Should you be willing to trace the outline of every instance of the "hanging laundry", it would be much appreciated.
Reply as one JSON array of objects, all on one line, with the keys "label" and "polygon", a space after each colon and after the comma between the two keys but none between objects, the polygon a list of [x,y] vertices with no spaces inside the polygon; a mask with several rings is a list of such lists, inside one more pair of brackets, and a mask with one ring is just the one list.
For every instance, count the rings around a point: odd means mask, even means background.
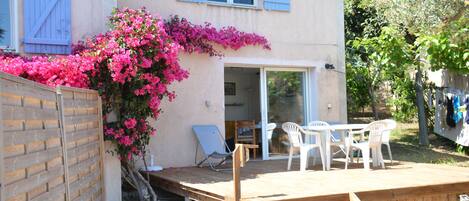
[{"label": "hanging laundry", "polygon": [[466,97],[465,101],[466,107],[466,114],[465,121],[468,125],[469,123],[469,97]]},{"label": "hanging laundry", "polygon": [[447,113],[446,120],[446,124],[450,127],[454,128],[456,125],[453,118],[454,114],[453,99],[453,97],[446,96],[446,107]]},{"label": "hanging laundry", "polygon": [[459,111],[460,104],[460,100],[459,96],[454,96],[453,100],[453,104],[454,112],[453,119],[455,123],[456,124],[460,122],[458,121],[461,121],[463,117],[463,113]]}]

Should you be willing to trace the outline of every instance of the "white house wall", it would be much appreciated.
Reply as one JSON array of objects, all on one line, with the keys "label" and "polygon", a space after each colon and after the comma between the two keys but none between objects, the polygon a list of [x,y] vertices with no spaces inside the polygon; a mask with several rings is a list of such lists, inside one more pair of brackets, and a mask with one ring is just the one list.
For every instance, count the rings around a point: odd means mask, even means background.
[{"label": "white house wall", "polygon": [[[290,12],[266,11],[262,9],[248,9],[218,6],[169,0],[119,0],[118,7],[138,8],[145,7],[151,12],[160,15],[163,19],[175,14],[188,18],[192,23],[200,24],[211,22],[215,27],[234,26],[243,31],[257,33],[265,36],[271,42],[272,48],[271,52],[258,47],[249,47],[243,48],[238,51],[225,51],[225,57],[220,58],[199,54],[183,54],[180,59],[183,67],[187,68],[190,72],[190,78],[173,86],[177,94],[176,101],[162,104],[164,112],[155,124],[157,135],[151,141],[151,151],[156,157],[156,162],[165,167],[177,167],[194,165],[194,156],[197,143],[191,131],[191,126],[198,124],[216,124],[224,133],[224,67],[236,66],[241,67],[249,66],[254,67],[303,67],[312,69],[312,83],[310,89],[314,103],[311,103],[313,114],[309,114],[314,118],[329,121],[346,121],[346,106],[344,60],[343,17],[343,0],[292,0]],[[326,62],[334,65],[336,69],[332,71],[323,69]]]}]

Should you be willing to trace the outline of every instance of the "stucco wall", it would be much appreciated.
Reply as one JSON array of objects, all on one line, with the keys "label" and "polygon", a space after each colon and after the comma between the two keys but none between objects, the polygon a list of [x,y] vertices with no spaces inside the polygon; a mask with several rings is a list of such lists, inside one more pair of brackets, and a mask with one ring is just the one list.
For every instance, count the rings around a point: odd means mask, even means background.
[{"label": "stucco wall", "polygon": [[206,55],[190,55],[184,54],[181,60],[181,64],[189,70],[191,78],[179,83],[174,84],[171,88],[177,92],[176,100],[170,103],[166,102],[161,105],[164,110],[159,119],[154,125],[157,130],[157,135],[150,140],[151,153],[155,155],[155,163],[164,167],[189,166],[194,164],[196,141],[191,129],[191,125],[204,124],[213,124],[218,125],[222,132],[224,132],[224,117],[223,104],[224,106],[223,64],[216,58],[211,58]]},{"label": "stucco wall", "polygon": [[[165,103],[162,107],[164,111],[159,120],[154,124],[159,134],[151,140],[151,150],[156,156],[156,163],[165,167],[173,167],[194,165],[194,151],[196,147],[196,141],[191,131],[191,126],[195,124],[216,124],[223,132],[224,126],[224,67],[234,66],[241,67],[298,67],[311,68],[313,81],[317,83],[317,87],[312,87],[311,91],[316,94],[313,100],[312,116],[319,119],[329,121],[346,121],[346,107],[344,59],[343,10],[343,0],[292,0],[291,12],[266,11],[261,9],[245,9],[184,2],[173,0],[149,0],[129,1],[123,0],[118,2],[119,7],[139,8],[144,6],[151,12],[159,15],[163,18],[176,14],[187,18],[194,23],[202,24],[207,21],[217,27],[228,26],[232,25],[243,31],[256,33],[266,36],[271,43],[272,51],[264,50],[259,47],[247,47],[237,51],[225,51],[225,58],[211,58],[206,55],[195,54],[191,55],[184,54],[181,58],[182,65],[190,71],[190,78],[180,83],[175,84],[173,88],[178,95],[175,101],[171,103]],[[324,63],[330,63],[336,66],[336,70],[324,70]],[[328,103],[333,107],[328,109]]]}]

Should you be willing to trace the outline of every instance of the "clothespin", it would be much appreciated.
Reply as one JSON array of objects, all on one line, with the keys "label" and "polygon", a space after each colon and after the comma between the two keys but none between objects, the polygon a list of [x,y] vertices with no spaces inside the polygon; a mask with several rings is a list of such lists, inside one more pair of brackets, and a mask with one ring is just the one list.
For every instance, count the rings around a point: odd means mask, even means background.
[{"label": "clothespin", "polygon": [[458,109],[459,112],[466,112],[467,108],[466,105],[462,105],[464,106],[459,106]]}]

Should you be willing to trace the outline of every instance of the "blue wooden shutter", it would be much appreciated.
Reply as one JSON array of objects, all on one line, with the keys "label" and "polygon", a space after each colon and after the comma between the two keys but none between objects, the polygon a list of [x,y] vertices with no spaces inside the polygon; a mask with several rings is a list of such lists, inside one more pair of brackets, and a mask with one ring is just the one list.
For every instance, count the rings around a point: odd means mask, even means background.
[{"label": "blue wooden shutter", "polygon": [[264,9],[268,10],[285,11],[290,11],[290,0],[264,0]]},{"label": "blue wooden shutter", "polygon": [[24,46],[25,52],[30,53],[64,54],[70,54],[71,50],[71,5],[70,0],[24,0]]},{"label": "blue wooden shutter", "polygon": [[12,47],[11,46],[11,22],[10,5],[10,1],[8,0],[0,0],[0,29],[4,30],[2,37],[1,39],[0,37],[0,46]]}]

